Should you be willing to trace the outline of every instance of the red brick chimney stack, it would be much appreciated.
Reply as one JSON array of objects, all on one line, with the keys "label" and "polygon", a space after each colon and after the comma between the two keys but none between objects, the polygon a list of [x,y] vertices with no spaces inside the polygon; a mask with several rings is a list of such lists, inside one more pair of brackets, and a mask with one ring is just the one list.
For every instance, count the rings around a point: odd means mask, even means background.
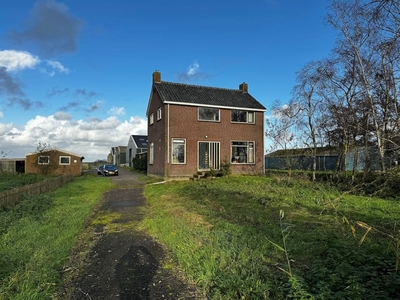
[{"label": "red brick chimney stack", "polygon": [[248,84],[244,82],[243,83],[239,85],[239,90],[243,92],[244,93],[248,93]]},{"label": "red brick chimney stack", "polygon": [[153,71],[153,83],[157,82],[161,82],[161,74],[157,69],[154,73]]}]

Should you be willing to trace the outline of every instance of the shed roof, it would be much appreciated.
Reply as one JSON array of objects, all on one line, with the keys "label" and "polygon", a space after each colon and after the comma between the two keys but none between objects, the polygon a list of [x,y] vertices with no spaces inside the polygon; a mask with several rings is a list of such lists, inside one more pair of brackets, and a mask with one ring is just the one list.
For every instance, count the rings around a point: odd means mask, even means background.
[{"label": "shed roof", "polygon": [[66,154],[73,156],[80,157],[82,159],[84,159],[84,156],[71,152],[54,147],[55,148],[45,149],[44,151],[40,152],[35,152],[24,154],[27,156],[42,154],[54,151]]}]

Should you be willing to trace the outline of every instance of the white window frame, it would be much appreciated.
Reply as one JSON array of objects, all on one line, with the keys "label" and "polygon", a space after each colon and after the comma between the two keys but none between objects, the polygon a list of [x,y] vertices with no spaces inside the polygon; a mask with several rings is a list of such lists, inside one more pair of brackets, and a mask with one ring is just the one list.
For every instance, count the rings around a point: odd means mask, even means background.
[{"label": "white window frame", "polygon": [[157,114],[157,121],[161,120],[162,118],[162,107],[160,107],[159,109],[158,107]]},{"label": "white window frame", "polygon": [[[231,141],[231,163],[234,164],[255,164],[255,142],[253,141],[241,141],[233,140],[235,141]],[[244,153],[238,149],[234,151],[234,148],[244,148]]]},{"label": "white window frame", "polygon": [[149,120],[150,125],[154,124],[154,113],[152,113],[151,115],[150,113]]},{"label": "white window frame", "polygon": [[[50,161],[50,156],[46,156],[40,155],[38,157],[38,165],[49,165]],[[41,159],[43,159],[46,158],[46,162],[41,162]]]},{"label": "white window frame", "polygon": [[[71,156],[60,156],[59,159],[59,165],[70,165],[71,163]],[[68,163],[64,163],[63,164],[62,159],[65,159],[66,158],[68,159]]]},{"label": "white window frame", "polygon": [[[172,164],[178,164],[183,165],[181,164],[186,164],[186,139],[180,138],[173,138],[172,141],[171,145],[172,149],[171,154],[171,160]],[[179,153],[179,148],[176,147],[178,146],[182,146],[183,144],[183,162],[179,161],[179,157],[178,156],[180,152]]]},{"label": "white window frame", "polygon": [[[198,107],[198,121],[218,122],[220,122],[220,109],[216,108],[208,107]],[[218,111],[217,112],[217,114],[213,114],[214,118],[212,119],[205,119],[201,118],[201,114],[200,111],[203,110],[207,110],[207,109],[211,111],[212,110]]]},{"label": "white window frame", "polygon": [[150,143],[149,152],[150,152],[149,155],[149,164],[152,164],[150,165],[154,164],[154,142],[152,142]]},{"label": "white window frame", "polygon": [[[251,124],[255,124],[255,113],[254,111],[236,110],[231,110],[231,123],[239,123],[243,124],[244,123]],[[234,112],[238,112],[245,113],[246,115],[246,121],[234,121],[233,118],[233,114]]]}]

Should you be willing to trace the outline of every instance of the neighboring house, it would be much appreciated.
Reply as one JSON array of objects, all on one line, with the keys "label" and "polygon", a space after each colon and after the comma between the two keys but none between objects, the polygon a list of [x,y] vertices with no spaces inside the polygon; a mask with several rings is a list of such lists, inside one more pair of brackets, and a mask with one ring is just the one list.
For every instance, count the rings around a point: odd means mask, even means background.
[{"label": "neighboring house", "polygon": [[265,107],[248,93],[248,87],[246,83],[241,84],[237,90],[175,83],[161,81],[161,73],[156,70],[153,74],[153,82],[146,115],[148,119],[148,174],[159,176],[170,179],[182,177],[190,177],[200,171],[219,170],[222,163],[230,163],[232,174],[259,174],[264,172],[264,117]]},{"label": "neighboring house", "polygon": [[51,175],[72,174],[77,176],[82,174],[82,162],[84,158],[83,156],[66,151],[57,148],[53,148],[45,151],[26,154],[25,167],[25,172],[30,173]]},{"label": "neighboring house", "polygon": [[113,148],[112,146],[111,151],[107,156],[107,163],[110,164],[114,164],[114,146]]},{"label": "neighboring house", "polygon": [[127,164],[126,157],[126,150],[127,146],[119,146],[117,147],[116,148],[116,161],[115,165],[119,166],[120,165],[125,165]]},{"label": "neighboring house", "polygon": [[117,152],[117,147],[111,147],[110,153],[109,154],[107,158],[107,162],[110,164],[116,164]]},{"label": "neighboring house", "polygon": [[109,156],[108,154],[107,162],[111,164],[113,164],[117,166],[126,164],[126,146],[119,146],[115,147],[112,147]]},{"label": "neighboring house", "polygon": [[126,154],[126,159],[127,165],[128,163],[131,168],[133,157],[134,159],[137,154],[146,153],[147,151],[147,135],[131,135],[128,142]]},{"label": "neighboring house", "polygon": [[0,172],[22,173],[25,173],[25,158],[4,158],[0,159]]}]

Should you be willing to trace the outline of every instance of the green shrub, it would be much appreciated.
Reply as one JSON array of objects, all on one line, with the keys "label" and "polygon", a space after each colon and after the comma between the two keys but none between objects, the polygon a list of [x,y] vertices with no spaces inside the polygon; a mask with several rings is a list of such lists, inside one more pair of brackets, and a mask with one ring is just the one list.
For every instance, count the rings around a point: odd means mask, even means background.
[{"label": "green shrub", "polygon": [[147,170],[147,154],[144,155],[138,158],[138,156],[132,159],[132,165],[133,169],[143,172],[146,172]]}]

